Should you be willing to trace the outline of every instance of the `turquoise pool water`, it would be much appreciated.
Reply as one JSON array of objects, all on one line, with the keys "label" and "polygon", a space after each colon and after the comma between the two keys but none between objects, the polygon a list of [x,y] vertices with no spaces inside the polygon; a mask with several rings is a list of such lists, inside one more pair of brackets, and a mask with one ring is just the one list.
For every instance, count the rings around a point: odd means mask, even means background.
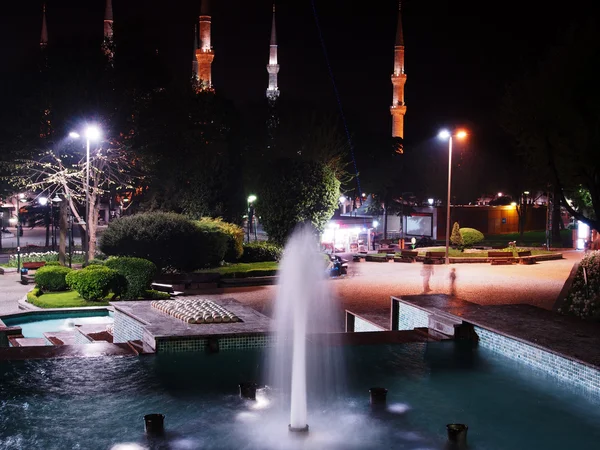
[{"label": "turquoise pool water", "polygon": [[[309,397],[309,435],[302,439],[288,433],[289,416],[286,401],[273,393],[268,394],[269,401],[250,402],[239,399],[237,386],[240,381],[261,380],[262,354],[258,351],[230,351],[217,354],[185,354],[123,358],[62,359],[0,362],[0,449],[87,449],[91,450],[155,448],[182,449],[228,449],[269,450],[274,449],[357,450],[404,449],[421,450],[444,449],[446,440],[445,424],[455,422],[468,424],[469,450],[562,450],[567,449],[596,450],[600,441],[600,401],[598,397],[574,390],[550,377],[484,349],[444,342],[423,344],[345,347],[347,383],[339,382],[346,394],[337,400]],[[152,448],[144,436],[143,415],[157,412],[165,414],[166,442]],[[387,411],[375,413],[370,409],[368,388],[381,385],[389,390]]]},{"label": "turquoise pool water", "polygon": [[107,310],[96,310],[98,311],[64,312],[55,312],[40,314],[35,314],[24,316],[2,319],[7,326],[21,326],[23,337],[30,338],[42,338],[44,332],[66,331],[78,325],[102,323],[113,323],[113,313]]}]

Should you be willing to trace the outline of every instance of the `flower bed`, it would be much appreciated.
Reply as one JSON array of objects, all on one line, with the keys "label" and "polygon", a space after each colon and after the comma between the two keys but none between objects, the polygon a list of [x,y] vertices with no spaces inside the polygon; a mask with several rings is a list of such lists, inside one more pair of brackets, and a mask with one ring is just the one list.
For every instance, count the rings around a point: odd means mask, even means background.
[{"label": "flower bed", "polygon": [[559,310],[562,313],[579,317],[584,318],[600,319],[600,251],[593,251],[583,257],[578,268],[572,285],[563,305]]},{"label": "flower bed", "polygon": [[[21,253],[20,258],[21,264],[25,262],[57,262],[58,260],[59,253],[55,251],[49,251],[45,252],[37,252]],[[84,261],[84,257],[85,253],[81,251],[74,251],[72,254],[72,263],[81,263]],[[18,255],[12,253],[9,257],[8,263],[5,265],[8,267],[17,267],[18,259]]]}]

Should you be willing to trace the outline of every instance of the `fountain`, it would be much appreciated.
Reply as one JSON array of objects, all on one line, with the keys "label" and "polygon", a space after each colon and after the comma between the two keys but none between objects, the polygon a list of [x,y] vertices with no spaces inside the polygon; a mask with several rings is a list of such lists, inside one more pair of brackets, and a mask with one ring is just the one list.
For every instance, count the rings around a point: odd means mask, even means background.
[{"label": "fountain", "polygon": [[[313,227],[302,225],[297,228],[288,241],[280,267],[280,280],[273,315],[277,345],[270,350],[267,356],[268,379],[270,384],[279,389],[290,402],[290,417],[289,430],[295,432],[308,432],[308,411],[309,393],[320,396],[333,395],[343,386],[343,372],[341,368],[341,352],[322,342],[333,339],[331,332],[341,331],[341,319],[338,315],[326,280],[326,266],[323,256],[318,251],[318,245]],[[322,345],[311,345],[311,339],[313,344],[317,341]]]}]

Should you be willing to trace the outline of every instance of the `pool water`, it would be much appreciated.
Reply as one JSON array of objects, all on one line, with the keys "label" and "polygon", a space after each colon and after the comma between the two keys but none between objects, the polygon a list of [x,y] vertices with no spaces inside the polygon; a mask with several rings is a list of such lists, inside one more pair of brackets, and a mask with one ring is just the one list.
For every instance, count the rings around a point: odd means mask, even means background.
[{"label": "pool water", "polygon": [[[347,394],[339,400],[309,398],[309,433],[305,438],[288,432],[289,415],[286,401],[272,392],[255,402],[239,399],[237,386],[240,381],[260,381],[263,363],[261,351],[229,351],[216,354],[183,354],[137,357],[39,360],[0,362],[0,449],[137,449],[141,448],[196,449],[316,449],[321,450],[444,449],[446,440],[446,423],[465,423],[469,425],[468,438],[470,450],[597,449],[600,441],[600,398],[576,390],[526,366],[483,349],[451,342],[439,343],[345,347],[347,382],[342,383]],[[162,446],[152,447],[144,434],[143,415],[156,412],[165,414],[166,436]],[[388,410],[376,413],[370,409],[368,388],[379,385],[388,389]]]},{"label": "pool water", "polygon": [[108,324],[113,323],[112,312],[105,310],[100,310],[96,311],[68,312],[61,312],[45,313],[42,315],[32,315],[2,319],[7,326],[20,326],[22,329],[22,333],[25,338],[44,338],[43,332],[49,332],[66,331],[72,329],[77,325],[92,324]]}]

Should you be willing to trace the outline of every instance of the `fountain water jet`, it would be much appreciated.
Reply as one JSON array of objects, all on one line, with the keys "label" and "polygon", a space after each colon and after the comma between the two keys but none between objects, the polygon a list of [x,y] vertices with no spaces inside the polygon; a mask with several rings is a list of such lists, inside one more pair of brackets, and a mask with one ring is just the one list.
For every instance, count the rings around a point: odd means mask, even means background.
[{"label": "fountain water jet", "polygon": [[308,225],[301,225],[294,231],[285,248],[284,255],[280,265],[280,277],[273,316],[277,343],[267,354],[269,372],[267,376],[270,384],[281,389],[290,398],[290,416],[289,431],[308,432],[308,406],[311,395],[334,395],[337,389],[343,389],[344,383],[341,367],[342,352],[327,345],[333,331],[341,331],[341,317],[335,307],[326,276],[326,260],[318,250],[315,230]]}]

